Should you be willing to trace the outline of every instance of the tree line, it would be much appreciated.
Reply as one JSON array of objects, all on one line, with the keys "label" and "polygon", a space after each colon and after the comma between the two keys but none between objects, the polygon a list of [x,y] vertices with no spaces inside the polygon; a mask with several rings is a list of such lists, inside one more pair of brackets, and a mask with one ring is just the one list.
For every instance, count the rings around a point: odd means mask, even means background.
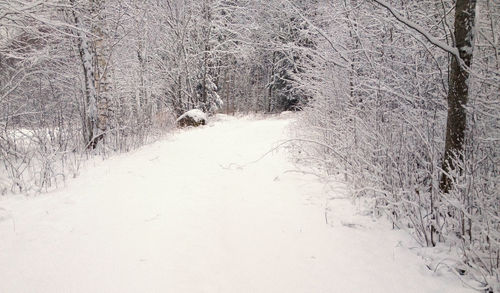
[{"label": "tree line", "polygon": [[40,1],[18,0],[0,0],[0,159],[3,163],[0,184],[2,193],[32,191],[50,188],[61,183],[68,174],[77,174],[82,157],[130,150],[149,141],[173,125],[176,118],[186,111],[196,108],[208,113],[277,112],[300,107],[301,97],[293,86],[291,74],[300,70],[297,66],[300,53],[291,44],[300,37],[300,24],[290,21],[290,11],[280,10],[285,6],[280,1],[220,0],[168,0],[164,1],[108,0],[54,0]]}]

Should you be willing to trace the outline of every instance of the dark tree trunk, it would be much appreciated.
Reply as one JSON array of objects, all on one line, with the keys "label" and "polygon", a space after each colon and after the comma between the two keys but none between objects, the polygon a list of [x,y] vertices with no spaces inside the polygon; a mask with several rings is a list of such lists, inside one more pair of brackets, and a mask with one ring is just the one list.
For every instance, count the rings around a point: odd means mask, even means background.
[{"label": "dark tree trunk", "polygon": [[450,76],[449,81],[449,90],[447,98],[448,104],[448,113],[446,129],[446,136],[445,149],[442,166],[444,171],[440,181],[440,188],[442,192],[447,193],[452,188],[453,180],[452,176],[456,171],[460,171],[460,162],[463,158],[466,124],[466,111],[465,107],[468,101],[469,89],[469,72],[472,56],[473,58],[473,44],[476,0],[457,0],[456,4],[454,32],[455,43],[460,55],[461,60],[458,60],[455,55],[452,59]]}]

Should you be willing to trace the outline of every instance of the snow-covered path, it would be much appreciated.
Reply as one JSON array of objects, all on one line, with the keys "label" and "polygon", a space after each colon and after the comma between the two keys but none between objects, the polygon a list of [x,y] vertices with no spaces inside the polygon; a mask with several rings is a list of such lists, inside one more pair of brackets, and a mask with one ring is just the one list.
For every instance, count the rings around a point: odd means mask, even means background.
[{"label": "snow-covered path", "polygon": [[345,200],[341,189],[328,191],[328,196],[340,197],[330,203],[329,225],[325,223],[324,207],[326,190],[315,178],[285,171],[292,168],[284,151],[275,152],[252,164],[243,164],[258,158],[287,135],[285,129],[290,120],[279,119],[255,120],[249,119],[227,120],[204,127],[180,132],[169,138],[126,155],[118,156],[90,167],[60,191],[35,198],[12,197],[0,199],[0,292],[10,293],[47,292],[226,292],[230,293],[259,292],[287,293],[350,292],[469,292],[455,279],[448,275],[439,277],[426,270],[421,259],[399,244],[407,236],[393,231],[384,223],[374,223],[367,217],[356,215],[356,209]]}]

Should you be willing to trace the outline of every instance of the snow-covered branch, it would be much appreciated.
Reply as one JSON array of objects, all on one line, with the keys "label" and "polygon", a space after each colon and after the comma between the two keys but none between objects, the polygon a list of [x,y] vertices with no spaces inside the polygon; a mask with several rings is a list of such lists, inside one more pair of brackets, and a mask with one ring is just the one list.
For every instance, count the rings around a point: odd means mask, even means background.
[{"label": "snow-covered branch", "polygon": [[458,49],[450,46],[446,43],[440,40],[435,37],[424,28],[417,24],[407,19],[399,12],[388,3],[382,0],[370,0],[375,2],[385,8],[400,22],[406,26],[414,30],[424,37],[432,44],[438,47],[452,55],[459,60],[461,60]]}]

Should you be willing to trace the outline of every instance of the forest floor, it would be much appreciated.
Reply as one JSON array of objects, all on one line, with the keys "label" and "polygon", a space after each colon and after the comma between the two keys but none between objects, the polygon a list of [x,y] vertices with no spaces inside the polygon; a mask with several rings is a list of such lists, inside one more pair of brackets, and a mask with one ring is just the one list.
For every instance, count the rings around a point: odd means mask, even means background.
[{"label": "forest floor", "polygon": [[285,293],[348,292],[469,292],[456,277],[445,269],[435,272],[428,270],[423,259],[414,252],[412,239],[404,232],[391,230],[391,225],[383,220],[375,221],[369,216],[363,216],[363,209],[346,198],[346,192],[341,184],[326,185],[312,176],[287,171],[294,169],[285,149],[276,150],[256,161],[280,141],[287,138],[287,126],[292,120],[276,118],[268,119],[245,118],[237,119],[225,117],[204,127],[179,131],[160,141],[133,152],[88,164],[82,174],[58,191],[33,197],[7,196],[0,199],[0,292],[175,292]]}]

